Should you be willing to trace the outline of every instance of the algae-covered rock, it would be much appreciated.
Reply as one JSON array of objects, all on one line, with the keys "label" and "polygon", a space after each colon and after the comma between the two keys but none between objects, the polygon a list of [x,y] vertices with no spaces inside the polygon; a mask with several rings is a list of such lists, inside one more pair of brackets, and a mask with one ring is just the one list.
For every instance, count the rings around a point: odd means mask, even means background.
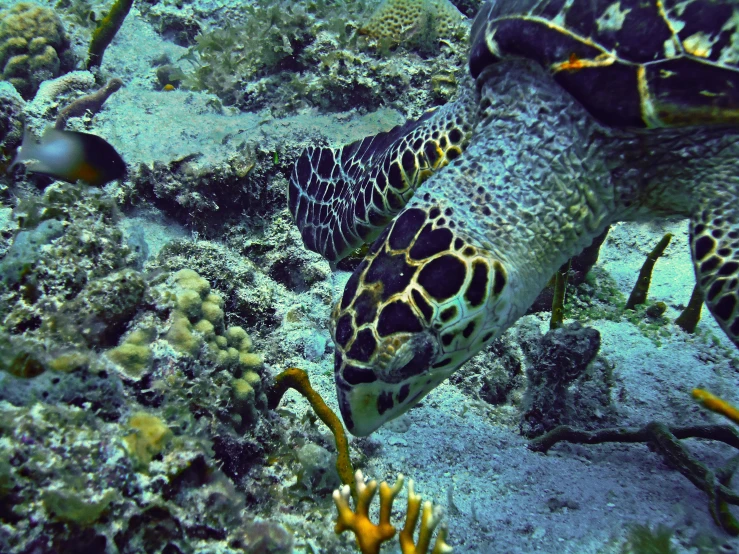
[{"label": "algae-covered rock", "polygon": [[336,455],[319,445],[312,443],[308,443],[297,449],[297,457],[302,469],[300,482],[310,490],[317,492],[322,491],[330,491],[340,486],[341,482],[338,474],[335,468],[335,463]]},{"label": "algae-covered rock", "polygon": [[142,273],[132,269],[124,269],[88,283],[82,291],[72,300],[62,305],[58,312],[50,317],[50,325],[68,341],[74,341],[84,338],[87,346],[110,346],[116,344],[142,303],[147,286]]},{"label": "algae-covered rock", "polygon": [[82,526],[87,526],[96,522],[108,508],[117,495],[114,490],[108,489],[96,498],[88,498],[79,492],[67,490],[49,489],[42,492],[41,497],[44,507],[53,518],[59,521],[76,524]]},{"label": "algae-covered rock", "polygon": [[60,220],[50,219],[39,223],[35,228],[19,232],[7,253],[0,263],[0,277],[6,284],[11,285],[19,282],[25,273],[42,258],[42,247],[63,234],[64,226]]},{"label": "algae-covered rock", "polygon": [[255,521],[248,525],[245,532],[240,541],[243,546],[245,552],[251,553],[270,554],[291,554],[293,551],[294,540],[291,534],[279,523],[267,521]]}]

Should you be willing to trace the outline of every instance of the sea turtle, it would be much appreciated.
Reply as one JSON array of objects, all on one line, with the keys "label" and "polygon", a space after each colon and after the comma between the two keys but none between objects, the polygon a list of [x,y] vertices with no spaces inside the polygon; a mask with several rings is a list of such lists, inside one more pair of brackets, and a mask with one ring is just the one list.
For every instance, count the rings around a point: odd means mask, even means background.
[{"label": "sea turtle", "polygon": [[339,148],[308,148],[296,162],[289,186],[289,206],[307,247],[334,261],[376,238],[350,278],[332,316],[337,394],[344,422],[353,434],[363,436],[403,413],[522,316],[555,271],[614,222],[672,216],[690,217],[690,243],[697,278],[709,308],[727,335],[739,346],[739,4],[732,0],[495,0],[483,5],[472,26],[469,65],[472,82],[456,101],[391,131]]}]

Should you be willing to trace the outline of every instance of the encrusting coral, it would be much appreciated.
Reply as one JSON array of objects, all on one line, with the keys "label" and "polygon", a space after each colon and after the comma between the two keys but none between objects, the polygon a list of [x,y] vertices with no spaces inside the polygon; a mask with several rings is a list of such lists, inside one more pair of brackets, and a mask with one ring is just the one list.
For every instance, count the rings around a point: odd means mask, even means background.
[{"label": "encrusting coral", "polygon": [[160,453],[172,436],[172,432],[163,420],[154,415],[144,412],[137,412],[129,418],[128,424],[132,431],[129,435],[124,437],[125,448],[138,467],[146,468],[154,456]]},{"label": "encrusting coral", "polygon": [[405,41],[418,42],[436,38],[448,37],[458,31],[464,18],[457,8],[447,0],[384,0],[370,18],[360,29],[360,33],[395,44]]}]

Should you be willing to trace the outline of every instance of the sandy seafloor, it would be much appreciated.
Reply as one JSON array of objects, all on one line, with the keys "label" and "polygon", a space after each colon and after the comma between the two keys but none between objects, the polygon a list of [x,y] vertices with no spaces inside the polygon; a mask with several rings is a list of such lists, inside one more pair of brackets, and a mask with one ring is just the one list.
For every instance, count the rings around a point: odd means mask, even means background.
[{"label": "sandy seafloor", "polygon": [[[629,524],[664,525],[674,530],[673,545],[678,552],[698,552],[699,536],[708,537],[701,552],[736,552],[739,542],[722,532],[711,519],[705,495],[642,444],[583,446],[558,445],[547,456],[530,452],[518,431],[518,406],[490,406],[456,386],[445,382],[397,423],[380,429],[368,439],[374,447],[362,467],[366,475],[392,481],[398,472],[415,479],[417,492],[443,506],[449,529],[449,541],[457,553],[620,552]],[[151,60],[165,52],[176,58],[184,49],[162,39],[137,13],[135,6],[104,58],[103,71],[127,83],[94,118],[92,130],[109,140],[130,164],[172,161],[197,151],[210,161],[222,159],[230,150],[222,138],[231,133],[258,140],[265,152],[277,151],[286,140],[307,145],[321,135],[333,144],[342,144],[388,128],[403,121],[401,113],[385,108],[361,116],[351,112],[321,115],[309,111],[277,120],[261,113],[216,112],[209,108],[210,95],[179,90],[165,94],[152,88]],[[626,321],[597,320],[587,323],[601,333],[600,357],[612,365],[615,385],[610,393],[620,426],[639,426],[653,420],[681,424],[723,420],[700,409],[690,397],[692,387],[702,386],[732,402],[739,403],[736,351],[706,312],[694,337],[667,322],[659,345],[636,326]],[[687,301],[695,281],[687,245],[687,221],[615,225],[601,251],[598,266],[610,276],[622,293],[628,295],[646,254],[667,230],[675,236],[664,257],[657,262],[649,299],[667,303],[666,318],[673,321]],[[292,332],[287,321],[275,339],[324,345],[310,360],[288,343],[279,365],[268,361],[266,371],[275,374],[291,364],[305,369],[329,405],[338,412],[332,380],[333,355],[326,322]],[[192,232],[149,208],[127,213],[123,227],[143,227],[151,256],[171,238],[192,236]],[[349,534],[327,546],[297,533],[294,552],[355,552]],[[732,449],[690,439],[686,443],[697,457],[715,467],[729,458]],[[330,526],[335,512],[328,493],[318,508],[325,515],[309,524]],[[296,393],[287,393],[282,408],[301,415],[308,407]],[[340,295],[349,273],[337,272],[328,278],[335,299]],[[297,511],[274,516],[288,526],[306,516]],[[548,314],[525,316],[546,329]],[[394,508],[396,522],[405,509],[403,493]],[[316,302],[310,295],[294,295],[292,302]],[[398,552],[392,542],[382,552]],[[315,313],[329,317],[325,306]]]}]

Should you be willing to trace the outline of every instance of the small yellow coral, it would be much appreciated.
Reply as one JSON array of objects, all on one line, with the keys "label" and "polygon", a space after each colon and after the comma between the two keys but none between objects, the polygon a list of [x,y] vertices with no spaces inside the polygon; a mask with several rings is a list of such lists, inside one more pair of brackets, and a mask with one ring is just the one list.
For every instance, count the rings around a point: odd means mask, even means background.
[{"label": "small yellow coral", "polygon": [[202,277],[196,272],[190,269],[182,269],[174,274],[175,282],[181,287],[195,291],[202,297],[206,296],[210,291],[210,285],[207,280]]},{"label": "small yellow coral", "polygon": [[183,353],[192,354],[196,353],[201,344],[201,340],[199,336],[195,335],[192,331],[192,325],[184,314],[175,310],[172,314],[170,328],[166,335],[167,341],[176,349]]},{"label": "small yellow coral", "polygon": [[61,372],[68,373],[85,366],[89,363],[89,355],[85,353],[77,351],[73,351],[59,355],[49,361],[49,366],[52,370]]},{"label": "small yellow coral", "polygon": [[254,389],[244,378],[242,378],[232,380],[232,388],[234,401],[238,404],[248,402],[253,403],[255,395]]},{"label": "small yellow coral", "polygon": [[151,341],[155,338],[156,332],[154,328],[148,327],[140,327],[131,332],[120,345],[107,351],[107,357],[117,365],[124,374],[126,376],[133,379],[138,379],[150,366],[152,358],[152,352],[150,346]]},{"label": "small yellow coral", "polygon": [[139,412],[132,415],[127,425],[134,431],[123,439],[128,454],[137,462],[138,467],[147,467],[151,460],[164,449],[173,434],[166,423],[156,416],[145,412]]},{"label": "small yellow coral", "polygon": [[259,369],[263,367],[263,361],[261,355],[255,353],[243,352],[239,354],[238,359],[241,366],[246,369]]},{"label": "small yellow coral", "polygon": [[108,358],[118,365],[127,376],[135,379],[141,376],[144,371],[148,368],[152,356],[152,352],[148,346],[126,341],[120,345],[108,351],[107,354]]},{"label": "small yellow coral", "polygon": [[223,299],[220,295],[213,293],[208,293],[205,298],[204,301],[213,303],[222,308],[224,304],[224,300]]},{"label": "small yellow coral", "polygon": [[222,328],[224,316],[224,312],[218,304],[208,301],[204,301],[201,307],[203,318],[204,318],[212,323],[217,327],[221,327]]},{"label": "small yellow coral", "polygon": [[203,303],[199,293],[197,291],[190,289],[185,289],[180,291],[176,294],[175,301],[177,309],[182,312],[190,318],[196,318],[200,316],[202,303]]},{"label": "small yellow coral", "polygon": [[739,409],[720,398],[705,390],[696,388],[692,392],[693,397],[701,403],[704,407],[729,419],[735,423],[739,424]]},{"label": "small yellow coral", "polygon": [[213,325],[209,320],[203,319],[194,324],[193,328],[197,331],[200,332],[207,341],[211,341],[215,339],[215,329]]},{"label": "small yellow coral", "polygon": [[[237,348],[240,350],[244,350],[249,351],[251,347],[251,341],[246,331],[242,327],[238,326],[232,326],[227,328],[224,335],[228,341],[228,344]],[[245,349],[242,347],[242,343],[248,339],[248,345],[249,347]]]},{"label": "small yellow coral", "polygon": [[[357,496],[356,510],[352,511],[350,505],[351,491],[349,486],[345,485],[333,492],[333,497],[338,513],[335,529],[337,535],[349,529],[354,533],[362,554],[379,554],[381,546],[395,535],[396,529],[390,522],[393,501],[401,490],[404,478],[401,474],[391,488],[384,480],[380,486],[380,516],[378,525],[369,520],[369,508],[378,487],[376,480],[365,483],[361,470],[357,470],[355,475]],[[413,480],[409,480],[408,489],[408,505],[405,525],[399,536],[399,542],[402,554],[427,554],[433,533],[441,520],[441,513],[429,502],[424,503],[418,540],[414,545],[413,537],[421,509],[421,497],[414,492]],[[432,554],[447,554],[452,552],[452,548],[446,543],[446,530],[443,526],[437,534]]]},{"label": "small yellow coral", "polygon": [[252,371],[247,371],[242,375],[242,379],[248,383],[254,388],[258,388],[261,384],[261,377],[256,372]]},{"label": "small yellow coral", "polygon": [[156,333],[153,328],[138,328],[129,334],[125,341],[125,342],[133,344],[142,345],[147,345],[153,340]]}]

